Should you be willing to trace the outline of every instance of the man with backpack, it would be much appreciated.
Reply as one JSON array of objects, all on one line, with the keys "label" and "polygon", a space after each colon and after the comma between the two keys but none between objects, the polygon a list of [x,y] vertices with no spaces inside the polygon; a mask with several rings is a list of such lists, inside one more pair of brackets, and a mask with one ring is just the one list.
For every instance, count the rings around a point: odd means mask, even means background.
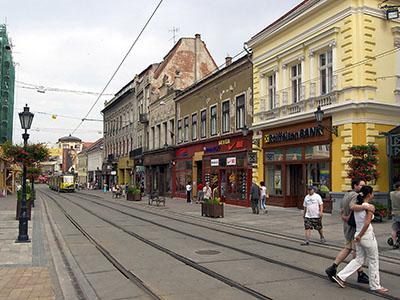
[{"label": "man with backpack", "polygon": [[[343,227],[345,242],[345,248],[341,250],[335,259],[333,264],[325,270],[326,273],[331,281],[333,281],[333,277],[335,276],[337,271],[337,266],[353,251],[353,258],[357,257],[356,256],[356,249],[354,241],[354,236],[356,229],[355,224],[354,227],[350,226],[348,222],[350,218],[352,210],[358,211],[365,210],[365,206],[357,205],[356,203],[358,194],[363,186],[365,185],[365,181],[361,179],[353,179],[351,185],[352,189],[345,194],[341,203],[341,216],[343,223]],[[357,282],[367,284],[369,283],[369,279],[366,273],[364,273],[362,267],[357,270],[358,274]],[[372,205],[369,205],[368,210],[374,212],[376,208]]]}]

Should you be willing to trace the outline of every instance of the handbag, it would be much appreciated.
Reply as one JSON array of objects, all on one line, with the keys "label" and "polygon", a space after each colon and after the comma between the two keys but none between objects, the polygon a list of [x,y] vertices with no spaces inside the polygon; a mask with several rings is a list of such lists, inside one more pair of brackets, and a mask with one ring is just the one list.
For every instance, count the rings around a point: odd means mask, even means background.
[{"label": "handbag", "polygon": [[355,212],[351,211],[350,217],[348,221],[347,220],[348,225],[352,227],[356,227],[355,216],[354,218],[354,213]]},{"label": "handbag", "polygon": [[267,192],[266,196],[267,200],[269,198],[269,194]]}]

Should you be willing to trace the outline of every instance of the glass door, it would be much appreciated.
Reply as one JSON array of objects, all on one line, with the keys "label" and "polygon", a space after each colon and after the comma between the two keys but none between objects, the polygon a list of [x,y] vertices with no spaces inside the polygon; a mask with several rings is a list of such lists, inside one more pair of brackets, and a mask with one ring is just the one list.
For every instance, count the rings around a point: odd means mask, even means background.
[{"label": "glass door", "polygon": [[304,198],[303,189],[303,168],[301,164],[288,164],[286,170],[286,195],[290,200],[290,202],[296,205],[299,209],[303,209],[303,196]]}]

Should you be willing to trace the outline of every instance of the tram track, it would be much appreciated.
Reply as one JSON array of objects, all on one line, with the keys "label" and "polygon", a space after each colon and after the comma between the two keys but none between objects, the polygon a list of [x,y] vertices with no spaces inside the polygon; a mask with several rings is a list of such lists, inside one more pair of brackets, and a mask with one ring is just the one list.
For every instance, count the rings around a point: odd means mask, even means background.
[{"label": "tram track", "polygon": [[[107,208],[128,216],[163,228],[207,243],[232,250],[245,255],[259,259],[266,262],[284,267],[293,270],[304,273],[311,276],[327,280],[326,275],[299,267],[260,255],[248,251],[224,244],[179,230],[126,212],[116,208],[77,195],[76,197]],[[257,242],[283,247],[289,250],[294,250],[315,256],[318,254],[314,254],[292,247],[279,245],[276,243],[267,242],[262,240],[237,234],[195,223],[184,221],[160,214],[158,214],[134,207],[118,203],[105,200],[99,197],[95,199],[105,202],[143,212],[171,219],[178,222],[182,222],[209,229],[214,231],[216,230],[222,233],[241,238],[243,238]],[[160,246],[137,235],[124,229],[118,225],[94,213],[78,203],[68,198],[64,197],[63,198],[67,199],[72,203],[83,209],[113,226],[114,226],[156,248]],[[386,299],[400,299],[394,296],[373,291],[355,284],[346,283],[347,286],[366,293]],[[171,250],[165,249],[165,252],[176,258],[181,258],[179,254],[173,253],[170,254]],[[387,273],[394,276],[399,276],[399,274],[391,272]],[[331,257],[327,256],[325,258],[331,259]],[[267,297],[261,299],[271,299]],[[321,257],[321,253],[317,255]]]},{"label": "tram track", "polygon": [[[301,253],[325,258],[332,261],[336,258],[330,255],[318,252],[319,253],[313,252],[307,249],[284,245],[274,242],[267,241],[259,239],[213,227],[206,226],[206,225],[180,219],[184,215],[179,213],[174,213],[178,218],[166,216],[164,211],[162,214],[151,211],[151,212],[146,208],[144,209],[112,201],[108,201],[96,196],[89,195],[100,201],[119,205],[123,207],[134,209],[139,211],[166,218],[175,221],[199,227],[215,231],[244,239],[282,248],[288,250],[295,251]],[[252,229],[239,225],[227,223],[222,223],[213,221],[201,220],[201,223],[207,222],[207,223],[231,228],[237,230],[242,230],[258,234],[267,235],[275,238],[298,242],[303,241],[297,238],[270,232],[258,229]],[[390,264],[400,266],[400,262],[397,261],[391,258],[380,255],[380,261]],[[342,248],[333,245],[319,244],[315,244],[316,247],[338,251],[342,250]],[[400,277],[400,273],[389,271],[391,270],[380,269],[380,272],[390,275]],[[196,217],[185,215],[184,216],[197,221],[200,220]],[[86,200],[88,199],[79,195],[76,197]]]},{"label": "tram track", "polygon": [[[226,284],[250,295],[257,299],[267,300],[271,300],[273,299],[241,284],[209,269],[177,253],[159,245],[131,231],[127,230],[115,223],[97,214],[67,198],[60,195],[60,197],[68,200],[72,203],[103,221],[119,229],[127,234],[160,251],[165,253],[187,265],[201,272]],[[123,267],[123,265],[119,263],[115,257],[113,256],[99,243],[87,232],[83,229],[75,219],[52,197],[48,194],[44,193],[48,198],[52,200],[71,223],[112,263],[114,267],[146,293],[152,299],[162,299],[153,292],[135,275],[130,271]]]}]

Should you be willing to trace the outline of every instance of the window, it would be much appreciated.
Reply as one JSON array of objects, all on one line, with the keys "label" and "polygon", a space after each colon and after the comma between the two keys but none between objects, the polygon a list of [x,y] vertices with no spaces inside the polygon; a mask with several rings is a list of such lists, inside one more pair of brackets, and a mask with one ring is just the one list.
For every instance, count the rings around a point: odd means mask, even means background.
[{"label": "window", "polygon": [[170,129],[169,131],[171,139],[171,144],[174,144],[174,133],[173,135],[174,129],[174,121],[173,119],[169,121],[170,125]]},{"label": "window", "polygon": [[301,63],[291,67],[291,83],[292,99],[292,103],[296,103],[296,102],[300,101],[301,97]]},{"label": "window", "polygon": [[217,133],[217,106],[212,106],[214,107],[211,107],[210,127],[211,135],[216,135]]},{"label": "window", "polygon": [[276,89],[276,74],[271,74],[273,75],[268,76],[267,81],[267,95],[268,105],[268,109],[272,109],[274,108]]},{"label": "window", "polygon": [[161,124],[157,125],[157,143],[156,147],[159,148],[161,148],[161,125],[159,125]]},{"label": "window", "polygon": [[197,138],[197,114],[193,114],[192,117],[192,140],[196,140]]},{"label": "window", "polygon": [[321,95],[329,93],[332,91],[332,77],[333,73],[332,62],[332,50],[323,53],[319,55],[319,63],[320,89]]},{"label": "window", "polygon": [[185,117],[184,120],[184,141],[186,142],[188,141],[189,127],[189,117]]},{"label": "window", "polygon": [[241,96],[236,97],[236,129],[239,129],[244,128],[245,122],[245,96],[243,95],[239,95]]},{"label": "window", "polygon": [[153,126],[151,129],[152,144],[152,149],[156,148],[155,147],[155,129]]},{"label": "window", "polygon": [[227,101],[222,103],[222,132],[225,133],[229,132],[230,130],[230,114],[229,109],[230,104],[229,100]]},{"label": "window", "polygon": [[167,122],[164,122],[163,125],[163,130],[164,144],[163,146],[167,144],[168,144],[168,131]]},{"label": "window", "polygon": [[204,111],[201,111],[201,138],[205,138],[206,136],[206,125],[207,119],[206,114],[207,116],[206,110],[202,110]]},{"label": "window", "polygon": [[182,120],[179,120],[178,123],[178,129],[177,136],[178,134],[177,140],[178,138],[178,143],[181,143],[182,141]]}]

